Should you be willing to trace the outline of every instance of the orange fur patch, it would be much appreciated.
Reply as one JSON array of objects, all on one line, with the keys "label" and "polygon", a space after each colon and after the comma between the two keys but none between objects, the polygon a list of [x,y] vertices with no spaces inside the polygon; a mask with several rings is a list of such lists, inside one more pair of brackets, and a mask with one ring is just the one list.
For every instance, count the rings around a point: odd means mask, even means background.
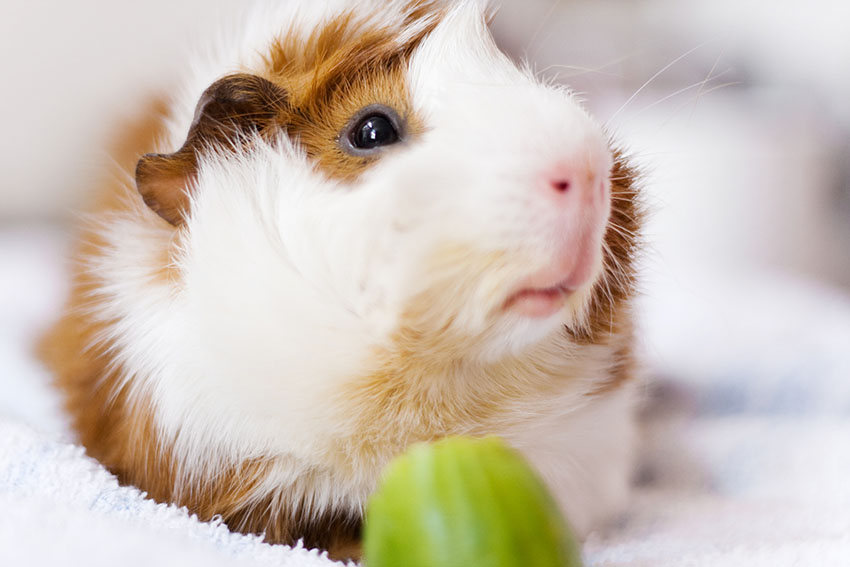
[{"label": "orange fur patch", "polygon": [[417,34],[400,44],[395,31],[379,28],[369,28],[358,22],[355,14],[349,12],[336,17],[302,41],[293,32],[275,42],[265,60],[264,76],[279,86],[288,96],[288,107],[285,119],[285,128],[290,137],[304,147],[307,153],[329,177],[347,180],[353,179],[377,158],[351,156],[342,151],[338,143],[338,135],[357,111],[371,104],[382,104],[394,109],[402,119],[407,137],[414,137],[422,131],[421,121],[413,113],[405,78],[405,69],[411,53],[437,24],[442,9],[437,2],[418,2],[404,25],[412,25],[420,21],[427,22]]}]

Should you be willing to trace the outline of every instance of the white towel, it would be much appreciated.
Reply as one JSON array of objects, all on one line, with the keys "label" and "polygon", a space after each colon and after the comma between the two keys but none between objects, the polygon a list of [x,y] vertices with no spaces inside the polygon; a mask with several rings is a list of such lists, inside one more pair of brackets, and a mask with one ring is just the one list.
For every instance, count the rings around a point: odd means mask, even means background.
[{"label": "white towel", "polygon": [[155,503],[135,488],[120,486],[114,476],[86,455],[81,447],[56,440],[17,421],[0,420],[0,552],[0,565],[9,566],[65,565],[108,566],[241,566],[326,567],[341,564],[330,561],[314,550],[264,544],[260,538],[231,533],[221,522],[203,523],[176,506]]},{"label": "white towel", "polygon": [[655,455],[655,467],[671,467],[656,471],[657,480],[638,489],[625,522],[608,534],[592,538],[585,546],[587,567],[792,567],[850,567],[850,418],[735,416],[700,418],[687,425],[680,423],[676,442],[668,438]]}]

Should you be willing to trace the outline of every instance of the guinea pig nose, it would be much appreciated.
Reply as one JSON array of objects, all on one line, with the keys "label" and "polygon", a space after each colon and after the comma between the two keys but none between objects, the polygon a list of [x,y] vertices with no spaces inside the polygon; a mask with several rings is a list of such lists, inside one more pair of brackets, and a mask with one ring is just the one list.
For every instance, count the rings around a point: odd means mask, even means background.
[{"label": "guinea pig nose", "polygon": [[563,178],[556,178],[550,180],[550,186],[558,193],[565,193],[571,188],[571,183],[569,179]]}]

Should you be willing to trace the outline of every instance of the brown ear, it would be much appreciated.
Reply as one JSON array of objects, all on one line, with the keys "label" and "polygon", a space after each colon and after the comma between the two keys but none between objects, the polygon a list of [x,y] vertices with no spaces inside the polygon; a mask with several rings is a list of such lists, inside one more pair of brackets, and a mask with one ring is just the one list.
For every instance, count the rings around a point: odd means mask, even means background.
[{"label": "brown ear", "polygon": [[280,87],[261,77],[245,74],[237,74],[220,79],[211,85],[202,95],[197,105],[194,118],[185,142],[179,150],[170,154],[145,154],[138,162],[135,173],[136,186],[144,201],[150,208],[171,224],[178,225],[184,221],[189,205],[189,192],[197,173],[199,152],[213,145],[234,148],[246,138],[243,134],[253,131],[264,133],[270,131],[278,122],[286,103],[286,94]]}]

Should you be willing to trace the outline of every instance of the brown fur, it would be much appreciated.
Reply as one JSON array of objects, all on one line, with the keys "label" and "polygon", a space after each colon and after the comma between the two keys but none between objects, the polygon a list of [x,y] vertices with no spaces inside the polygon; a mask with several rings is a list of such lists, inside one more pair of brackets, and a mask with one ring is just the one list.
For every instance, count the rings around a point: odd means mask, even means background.
[{"label": "brown fur", "polygon": [[638,176],[620,152],[615,151],[615,162],[611,175],[612,211],[605,235],[604,264],[603,273],[594,290],[586,325],[579,329],[568,329],[573,338],[581,344],[596,343],[607,338],[613,349],[614,366],[607,381],[597,387],[590,395],[602,395],[615,389],[625,382],[634,378],[637,373],[637,364],[633,350],[633,337],[634,331],[629,302],[635,293],[636,281],[636,260],[642,246],[640,231],[644,214],[638,194]]},{"label": "brown fur", "polygon": [[411,53],[438,21],[439,9],[436,3],[419,2],[420,6],[411,17],[430,20],[430,24],[406,44],[399,45],[393,31],[377,28],[363,28],[352,14],[343,14],[315,32],[303,43],[291,34],[274,43],[266,59],[266,77],[286,91],[290,103],[286,127],[288,134],[302,146],[323,172],[334,178],[352,180],[374,161],[375,157],[354,157],[343,152],[337,142],[340,131],[358,110],[370,104],[379,103],[395,109],[401,118],[408,138],[413,138],[422,131],[421,121],[413,114],[404,75],[404,68]]},{"label": "brown fur", "polygon": [[139,161],[135,170],[136,186],[144,201],[152,210],[173,225],[181,224],[187,212],[190,192],[198,169],[198,155],[210,147],[224,147],[244,145],[245,134],[250,132],[267,133],[280,123],[286,107],[286,94],[270,81],[247,74],[238,74],[219,79],[203,93],[197,105],[195,117],[182,147],[173,154],[145,154]]},{"label": "brown fur", "polygon": [[604,237],[603,272],[594,290],[586,324],[580,327],[568,329],[573,338],[581,344],[592,344],[617,331],[625,323],[618,320],[624,317],[630,318],[630,313],[624,312],[623,307],[634,293],[636,281],[635,261],[642,244],[639,234],[643,216],[638,195],[636,172],[619,152],[615,152],[615,161],[611,174],[612,211]]}]

